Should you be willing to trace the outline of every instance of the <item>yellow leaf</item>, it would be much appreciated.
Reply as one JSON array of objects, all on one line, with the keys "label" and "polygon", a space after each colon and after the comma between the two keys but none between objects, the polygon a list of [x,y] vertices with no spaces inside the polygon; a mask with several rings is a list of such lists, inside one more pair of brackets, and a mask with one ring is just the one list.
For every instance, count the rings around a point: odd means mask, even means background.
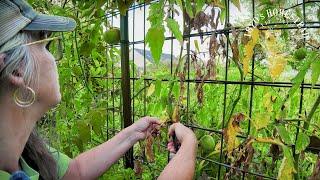
[{"label": "yellow leaf", "polygon": [[244,48],[245,48],[244,56],[243,61],[243,67],[244,75],[248,75],[247,74],[249,71],[249,63],[252,58],[253,54],[253,48],[254,48],[252,44],[252,42],[251,44],[249,40],[248,44],[246,44]]},{"label": "yellow leaf", "polygon": [[271,33],[268,31],[266,31],[265,40],[265,44],[268,52],[266,53],[270,54],[274,54],[278,53],[279,49],[278,50],[279,46],[280,45],[277,45],[275,36]]},{"label": "yellow leaf", "polygon": [[234,149],[239,146],[240,143],[236,136],[241,132],[240,125],[239,127],[239,122],[243,120],[246,117],[242,114],[240,113],[233,116],[228,123],[227,127],[225,130],[225,134],[224,134],[226,141],[227,151],[229,155],[233,150]]},{"label": "yellow leaf", "polygon": [[282,52],[282,47],[280,43],[278,42],[277,41],[276,37],[271,33],[267,31],[266,30],[265,37],[265,44],[267,52],[267,56],[269,72],[273,80],[277,79],[284,70],[287,63],[287,58],[285,54],[283,53]]},{"label": "yellow leaf", "polygon": [[294,175],[295,170],[293,165],[291,165],[288,159],[289,158],[284,157],[280,166],[280,167],[277,179],[280,180],[293,180],[294,178],[293,173]]},{"label": "yellow leaf", "polygon": [[293,180],[294,178],[294,173],[296,173],[296,171],[294,167],[294,160],[291,152],[289,147],[282,145],[284,146],[281,146],[283,151],[284,157],[280,166],[277,179],[280,180]]},{"label": "yellow leaf", "polygon": [[153,84],[151,84],[147,91],[146,97],[147,96],[148,97],[152,95],[154,93],[155,89],[155,85]]},{"label": "yellow leaf", "polygon": [[267,113],[262,113],[260,114],[256,114],[255,117],[252,122],[254,126],[256,129],[257,130],[267,127],[270,123],[270,115]]},{"label": "yellow leaf", "polygon": [[233,125],[232,121],[229,121],[227,128],[226,135],[227,133],[227,140],[226,138],[227,144],[227,152],[230,153],[239,145],[239,142],[236,136],[240,132],[240,128],[238,127]]},{"label": "yellow leaf", "polygon": [[251,34],[252,42],[254,45],[257,44],[257,43],[259,39],[259,29],[255,28],[253,30],[252,28]]},{"label": "yellow leaf", "polygon": [[263,104],[265,109],[270,113],[272,112],[273,108],[272,100],[273,96],[271,96],[270,92],[267,92],[263,97]]},{"label": "yellow leaf", "polygon": [[246,43],[244,47],[244,52],[243,65],[243,69],[244,75],[247,75],[249,71],[249,63],[252,58],[252,57],[254,53],[254,48],[257,43],[259,39],[259,31],[256,27],[249,32],[248,36],[251,37],[251,40]]},{"label": "yellow leaf", "polygon": [[173,112],[172,119],[172,120],[174,123],[179,122],[179,107],[180,106],[176,105]]},{"label": "yellow leaf", "polygon": [[275,54],[274,56],[270,56],[268,57],[269,69],[270,76],[271,76],[273,80],[277,79],[284,70],[286,66],[287,62],[287,61],[286,57],[282,54],[277,55]]}]

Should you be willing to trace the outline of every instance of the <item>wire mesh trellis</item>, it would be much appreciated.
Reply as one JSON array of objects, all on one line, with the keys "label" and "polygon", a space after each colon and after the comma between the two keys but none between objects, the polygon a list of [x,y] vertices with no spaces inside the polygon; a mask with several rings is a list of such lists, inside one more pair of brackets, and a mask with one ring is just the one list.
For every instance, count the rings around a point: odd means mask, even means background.
[{"label": "wire mesh trellis", "polygon": [[[147,87],[153,82],[159,81],[159,77],[149,77],[147,66],[147,54],[148,52],[146,44],[147,16],[147,8],[149,5],[143,3],[134,5],[129,8],[127,15],[131,21],[125,20],[121,20],[121,32],[132,35],[127,39],[122,39],[121,44],[121,48],[131,48],[133,52],[125,51],[121,53],[132,53],[132,63],[129,65],[129,56],[122,57],[121,63],[122,77],[116,77],[114,69],[119,68],[119,64],[115,64],[111,58],[112,68],[106,66],[108,77],[91,77],[106,79],[107,84],[112,83],[112,89],[109,98],[111,99],[110,103],[112,108],[107,107],[111,112],[111,117],[107,116],[107,127],[108,131],[112,128],[111,137],[115,134],[116,130],[115,121],[121,121],[121,127],[125,127],[129,125],[139,117],[149,115],[147,111],[149,103],[147,95]],[[223,86],[222,109],[222,114],[221,123],[225,124],[227,116],[228,101],[233,100],[228,98],[232,89],[242,85],[247,87],[249,93],[248,102],[248,119],[253,117],[255,102],[259,99],[255,99],[255,92],[257,88],[265,87],[289,89],[293,86],[292,82],[287,81],[283,82],[263,81],[258,81],[255,76],[255,71],[256,67],[255,56],[253,56],[251,67],[251,77],[242,82],[230,79],[230,74],[229,65],[231,62],[230,53],[230,42],[226,41],[226,57],[223,71],[224,76],[220,79],[214,79],[202,80],[196,79],[192,73],[191,64],[191,40],[200,36],[224,35],[227,39],[231,37],[232,29],[227,27],[200,33],[189,31],[189,34],[184,34],[186,59],[187,65],[187,75],[184,81],[186,84],[186,121],[185,125],[196,131],[204,131],[216,134],[220,139],[220,151],[218,160],[197,156],[198,160],[205,160],[218,166],[217,178],[220,179],[224,169],[232,169],[242,173],[242,179],[250,176],[268,179],[276,179],[276,176],[269,176],[262,173],[249,171],[239,167],[234,167],[229,164],[225,163],[225,158],[223,151],[224,136],[222,130],[211,127],[205,127],[194,125],[189,118],[189,114],[194,113],[190,109],[192,102],[191,96],[193,96],[192,87],[196,84],[203,83],[211,87]],[[307,21],[306,16],[306,3],[315,3],[318,1],[308,2],[304,0],[302,2],[289,8],[302,7],[303,28],[310,29],[316,29],[320,28],[319,22],[315,21]],[[320,84],[313,85],[308,82],[303,82],[300,88],[298,114],[303,113],[304,97],[306,90],[316,90],[320,89]],[[258,26],[261,31],[270,30],[270,26],[274,30],[294,30],[299,28],[296,24],[284,23],[269,23],[262,26]],[[170,47],[170,64],[168,67],[170,70],[170,75],[173,76],[175,67],[174,60],[174,43],[175,39],[172,34],[164,39],[168,45],[165,47]],[[142,47],[143,51],[143,59],[142,76],[136,76],[137,72],[134,66],[136,60],[135,47]],[[118,26],[114,19],[120,20],[120,14],[116,12],[105,16],[111,21],[112,26]],[[133,151],[131,150],[126,156],[125,161],[126,167],[133,167]],[[231,13],[229,0],[225,0],[226,14],[226,24],[230,24],[230,15]],[[125,101],[118,95],[115,92],[122,82],[122,92],[126,92],[129,95]],[[137,25],[143,27],[143,39],[135,38],[136,30]],[[257,3],[253,0],[251,2],[252,20],[257,14]],[[137,94],[142,94],[142,101],[143,105],[142,109],[138,106],[135,98]],[[246,130],[246,136],[237,136],[244,139],[250,135],[252,125],[250,120]],[[299,128],[301,121],[297,120],[296,136],[295,141],[299,132]],[[160,82],[167,83],[172,80],[168,78],[160,78]],[[138,80],[142,80],[143,88],[137,88]],[[122,107],[122,111],[115,112],[115,106]],[[245,28],[239,28],[235,27],[236,31],[245,32]],[[319,149],[307,147],[307,149],[319,151]],[[288,26],[274,27],[274,26],[288,24]],[[143,17],[137,20],[138,13]],[[293,153],[296,146],[292,145]],[[253,20],[253,25],[256,25]],[[115,44],[114,47],[119,47]],[[131,90],[126,89],[131,87]]]}]

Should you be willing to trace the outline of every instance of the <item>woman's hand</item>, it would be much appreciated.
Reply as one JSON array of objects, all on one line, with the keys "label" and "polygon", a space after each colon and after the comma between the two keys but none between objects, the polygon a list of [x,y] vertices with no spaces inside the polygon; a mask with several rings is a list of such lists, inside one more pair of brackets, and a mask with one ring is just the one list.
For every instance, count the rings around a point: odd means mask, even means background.
[{"label": "woman's hand", "polygon": [[[173,136],[175,134],[176,137],[179,142],[178,143],[182,145],[184,143],[188,143],[196,145],[197,144],[197,140],[195,135],[192,130],[186,127],[180,123],[175,123],[171,125],[169,129],[169,136]],[[174,147],[174,142],[172,141],[170,141],[167,146],[168,150],[173,153],[174,153],[177,151]]]},{"label": "woman's hand", "polygon": [[138,140],[146,139],[147,135],[156,134],[158,133],[159,129],[158,129],[160,124],[159,120],[157,118],[153,117],[143,117],[129,127],[133,130],[133,133],[137,136]]}]

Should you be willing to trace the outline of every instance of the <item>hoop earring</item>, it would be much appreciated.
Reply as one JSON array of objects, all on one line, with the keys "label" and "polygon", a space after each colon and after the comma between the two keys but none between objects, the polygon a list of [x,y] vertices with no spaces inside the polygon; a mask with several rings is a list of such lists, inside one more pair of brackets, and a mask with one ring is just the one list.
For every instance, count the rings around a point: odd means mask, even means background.
[{"label": "hoop earring", "polygon": [[19,99],[18,94],[18,90],[20,89],[16,89],[13,96],[14,96],[13,99],[14,97],[14,102],[15,102],[17,106],[24,108],[30,107],[35,102],[35,98],[36,96],[35,92],[32,88],[28,87],[25,88],[30,92],[30,93],[32,97],[30,98],[31,99],[26,101]]}]

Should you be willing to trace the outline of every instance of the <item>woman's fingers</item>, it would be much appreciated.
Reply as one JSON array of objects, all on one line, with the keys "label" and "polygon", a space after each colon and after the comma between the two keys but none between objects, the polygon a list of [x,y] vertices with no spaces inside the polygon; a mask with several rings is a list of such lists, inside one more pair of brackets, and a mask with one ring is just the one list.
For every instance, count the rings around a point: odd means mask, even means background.
[{"label": "woman's fingers", "polygon": [[156,124],[160,125],[160,122],[158,118],[154,117],[145,117],[148,121],[150,124]]},{"label": "woman's fingers", "polygon": [[169,136],[172,136],[175,132],[176,125],[179,123],[175,123],[173,124],[169,127],[169,131],[168,132]]},{"label": "woman's fingers", "polygon": [[167,147],[168,151],[173,152],[171,153],[176,153],[176,150],[175,150],[173,142],[172,141],[168,143]]}]

